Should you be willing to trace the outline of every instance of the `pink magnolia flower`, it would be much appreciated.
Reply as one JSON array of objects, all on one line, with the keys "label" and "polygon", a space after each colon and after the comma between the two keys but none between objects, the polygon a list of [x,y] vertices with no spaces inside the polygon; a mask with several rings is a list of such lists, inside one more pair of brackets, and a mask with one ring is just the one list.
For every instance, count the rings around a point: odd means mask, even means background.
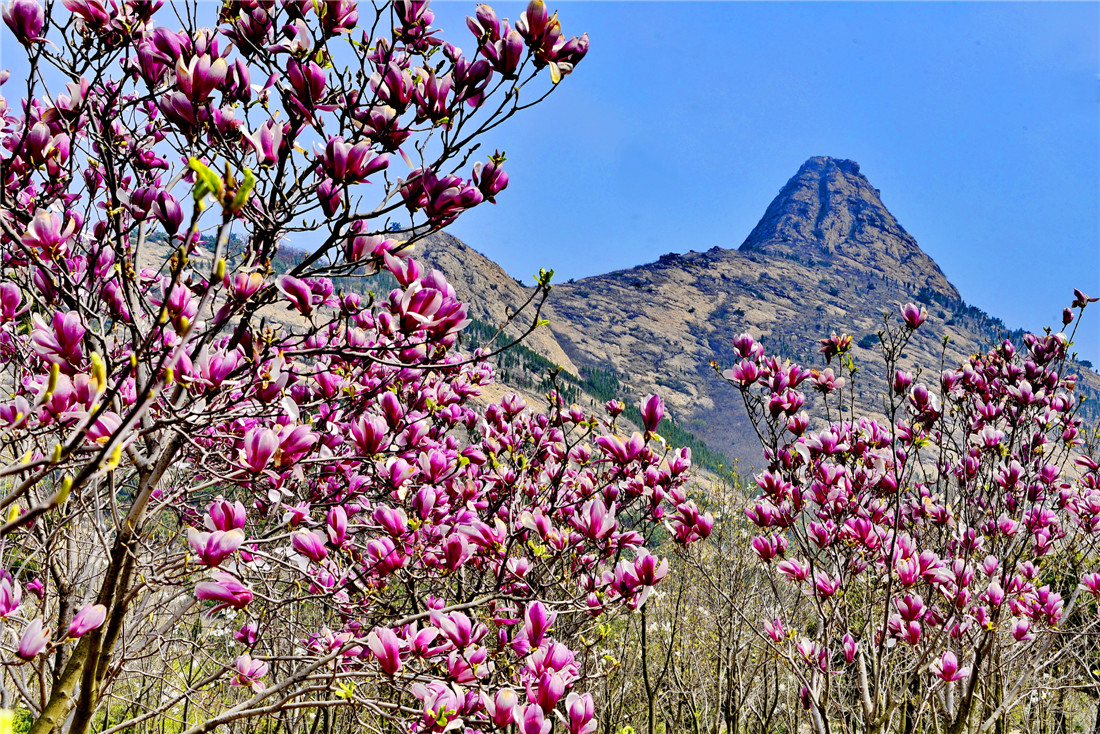
[{"label": "pink magnolia flower", "polygon": [[601,497],[594,497],[581,508],[579,515],[579,520],[581,524],[581,531],[589,538],[596,540],[607,537],[617,526],[617,521],[615,516],[614,505],[609,510]]},{"label": "pink magnolia flower", "polygon": [[777,564],[776,568],[779,573],[793,581],[800,582],[806,580],[809,575],[809,568],[807,564],[793,559],[786,559]]},{"label": "pink magnolia flower", "polygon": [[486,4],[479,4],[476,8],[474,17],[467,16],[466,21],[467,26],[478,40],[496,40],[500,38],[501,24],[494,10]]},{"label": "pink magnolia flower", "polygon": [[187,65],[182,58],[178,59],[175,68],[177,82],[181,91],[194,103],[201,103],[206,101],[210,95],[226,78],[228,71],[228,64],[224,58],[212,59],[208,53],[201,56],[193,56]]},{"label": "pink magnolia flower", "polygon": [[283,147],[284,125],[271,118],[253,133],[242,131],[242,138],[254,149],[259,165],[272,165],[278,162],[280,152]]},{"label": "pink magnolia flower", "polygon": [[443,567],[449,571],[457,571],[473,554],[470,544],[465,535],[460,533],[456,533],[449,536],[443,543]]},{"label": "pink magnolia flower", "polygon": [[196,587],[195,592],[197,599],[219,602],[211,611],[213,613],[226,608],[242,609],[252,601],[253,595],[250,589],[232,576],[216,571],[216,581],[200,582]]},{"label": "pink magnolia flower", "polygon": [[279,448],[279,439],[277,434],[268,428],[258,426],[249,430],[245,435],[242,456],[243,462],[252,472],[261,473],[266,469],[272,457]]},{"label": "pink magnolia flower", "polygon": [[520,734],[549,734],[552,727],[552,721],[546,720],[543,709],[539,705],[532,704],[526,706],[521,712],[517,712],[517,722]]},{"label": "pink magnolia flower", "polygon": [[843,640],[843,654],[847,663],[851,664],[854,660],[858,652],[858,644],[850,633],[845,633]]},{"label": "pink magnolia flower", "polygon": [[44,650],[50,639],[51,630],[43,625],[42,618],[35,618],[25,629],[18,643],[16,654],[24,660],[31,660]]},{"label": "pink magnolia flower", "polygon": [[518,698],[515,692],[508,687],[500,690],[493,696],[486,692],[482,692],[482,702],[491,721],[499,727],[507,727],[516,721]]},{"label": "pink magnolia flower", "polygon": [[354,144],[345,142],[342,137],[334,136],[329,141],[322,157],[322,162],[326,172],[331,179],[345,183],[355,183],[364,181],[373,174],[385,169],[388,165],[389,159],[387,155],[374,155],[369,142],[364,140]]},{"label": "pink magnolia flower", "polygon": [[1095,596],[1100,597],[1100,573],[1093,572],[1081,576],[1079,587]]},{"label": "pink magnolia flower", "polygon": [[1031,630],[1031,624],[1029,620],[1025,618],[1016,620],[1013,624],[1012,629],[1012,634],[1014,639],[1019,642],[1023,642],[1030,641],[1035,639],[1035,634]]},{"label": "pink magnolia flower", "polygon": [[1074,308],[1084,308],[1088,303],[1097,302],[1100,298],[1094,297],[1091,298],[1080,290],[1075,288],[1074,293],[1075,298],[1071,305]]},{"label": "pink magnolia flower", "polygon": [[300,502],[293,505],[284,505],[287,511],[282,514],[282,522],[288,524],[292,527],[297,527],[303,523],[310,520],[310,512],[311,506],[309,502]]},{"label": "pink magnolia flower", "polygon": [[241,643],[249,646],[254,645],[257,639],[258,627],[255,623],[247,623],[234,633],[234,638]]},{"label": "pink magnolia flower", "polygon": [[193,528],[188,528],[188,542],[201,563],[210,567],[216,567],[229,557],[235,553],[245,540],[245,536],[240,530],[232,529],[227,531],[217,530],[213,532],[203,532]]},{"label": "pink magnolia flower", "polygon": [[[555,671],[544,671],[541,675],[535,688],[535,701],[545,714],[551,714],[564,693],[566,684],[561,675]],[[529,689],[529,699],[531,697]]]},{"label": "pink magnolia flower", "polygon": [[313,294],[308,284],[290,275],[281,275],[276,278],[276,288],[285,296],[292,306],[305,316],[310,316],[313,310]]},{"label": "pink magnolia flower", "polygon": [[785,537],[781,535],[774,536],[757,536],[751,541],[751,546],[755,554],[763,561],[767,563],[777,556],[782,556],[787,547],[787,541]]},{"label": "pink magnolia flower", "polygon": [[6,575],[0,582],[0,618],[6,618],[18,609],[21,603],[22,597],[22,589],[18,581]]},{"label": "pink magnolia flower", "polygon": [[246,301],[263,287],[264,281],[263,274],[256,272],[237,272],[231,276],[227,274],[223,282],[225,286],[232,294],[233,299],[238,302]]},{"label": "pink magnolia flower", "polygon": [[232,685],[250,687],[254,692],[259,693],[265,690],[265,685],[260,679],[268,673],[269,665],[260,660],[253,659],[248,653],[244,653],[236,658],[235,663],[236,673],[231,681]]},{"label": "pink magnolia flower", "polygon": [[0,323],[7,323],[12,321],[17,318],[28,310],[29,304],[21,307],[22,303],[22,293],[18,286],[14,283],[8,282],[4,282],[0,284]]},{"label": "pink magnolia flower", "polygon": [[351,32],[355,27],[359,19],[356,0],[329,0],[320,23],[328,36]]},{"label": "pink magnolia flower", "polygon": [[645,399],[641,406],[641,411],[643,422],[643,426],[646,432],[651,433],[655,432],[664,415],[664,406],[662,400],[658,395],[654,394]]},{"label": "pink magnolia flower", "polygon": [[960,680],[969,675],[970,668],[959,668],[957,659],[955,655],[952,651],[945,651],[942,656],[941,659],[932,663],[931,670],[933,674],[939,677],[946,682],[951,682]]},{"label": "pink magnolia flower", "polygon": [[476,186],[455,175],[438,176],[432,169],[418,169],[402,182],[400,190],[403,199],[411,214],[423,208],[431,226],[444,227],[451,223],[464,211],[476,206],[484,201],[484,196]]},{"label": "pink magnolia flower", "polygon": [[209,506],[206,521],[206,525],[209,530],[227,531],[244,529],[247,521],[247,515],[245,507],[240,501],[231,502],[219,497]]},{"label": "pink magnolia flower", "polygon": [[393,250],[398,244],[395,240],[387,239],[381,235],[368,235],[356,234],[345,239],[344,248],[345,259],[349,262],[356,262],[368,256],[380,256]]},{"label": "pink magnolia flower", "polygon": [[912,303],[905,303],[900,310],[903,322],[908,329],[915,330],[927,320],[927,312],[925,308]]},{"label": "pink magnolia flower", "polygon": [[98,605],[87,605],[77,612],[72,621],[69,630],[69,638],[79,638],[90,631],[96,629],[102,625],[106,618],[107,610],[105,606],[97,604]]},{"label": "pink magnolia flower", "polygon": [[393,508],[387,505],[379,504],[375,509],[372,515],[373,520],[388,533],[395,538],[403,536],[407,532],[408,526],[408,518],[404,509],[400,508]]},{"label": "pink magnolia flower", "polygon": [[165,190],[160,190],[157,194],[156,200],[152,208],[152,213],[164,228],[169,235],[175,235],[182,224],[184,217],[183,211],[177,199]]},{"label": "pink magnolia flower", "polygon": [[495,71],[499,72],[507,79],[515,78],[524,47],[524,38],[506,22],[501,24],[499,34],[482,45],[479,50]]},{"label": "pink magnolia flower", "polygon": [[572,692],[566,699],[566,708],[567,714],[566,723],[569,734],[594,734],[598,729],[598,722],[594,717],[594,702],[590,693],[579,694]]},{"label": "pink magnolia flower", "polygon": [[51,212],[40,211],[34,217],[22,237],[22,241],[25,246],[37,252],[42,259],[47,260],[62,256],[66,253],[69,241],[75,232],[76,222],[71,218],[64,222],[55,214]]},{"label": "pink magnolia flower", "polygon": [[326,518],[327,530],[329,541],[334,547],[339,548],[343,547],[348,540],[347,525],[347,514],[343,507],[337,506],[333,506],[329,511]]},{"label": "pink magnolia flower", "polygon": [[75,312],[55,312],[50,326],[37,313],[31,317],[36,328],[31,332],[32,346],[47,362],[60,364],[62,371],[70,374],[76,370],[83,360],[83,351],[82,342],[86,330],[79,315]]},{"label": "pink magnolia flower", "polygon": [[292,547],[299,553],[315,562],[323,561],[328,555],[324,539],[316,533],[303,529],[295,531],[292,535]]},{"label": "pink magnolia flower", "polygon": [[539,647],[542,643],[545,635],[556,619],[556,614],[547,608],[542,602],[536,601],[527,606],[524,616],[524,630],[532,647]]},{"label": "pink magnolia flower", "polygon": [[[496,204],[495,196],[505,189],[509,182],[509,177],[502,167],[504,156],[498,152],[486,163],[476,162],[472,172],[472,179],[486,201]],[[479,64],[484,65],[483,72],[489,75],[492,73],[484,61],[478,61],[473,66],[474,70],[480,68]],[[484,80],[488,81],[487,75]]]},{"label": "pink magnolia flower", "polygon": [[85,27],[92,29],[100,29],[110,18],[105,6],[103,0],[63,0],[64,6],[81,20]]},{"label": "pink magnolia flower", "polygon": [[323,97],[326,84],[326,75],[324,69],[312,61],[308,61],[304,64],[292,59],[287,64],[287,79],[291,85],[293,93],[290,98],[292,103],[308,117],[319,104]]},{"label": "pink magnolia flower", "polygon": [[28,45],[36,41],[42,40],[42,32],[45,21],[44,9],[37,0],[12,0],[9,4],[4,7],[2,14],[5,22],[19,41],[24,45]]},{"label": "pink magnolia flower", "polygon": [[318,436],[311,430],[309,425],[284,426],[279,433],[279,449],[280,453],[279,464],[281,468],[292,466],[308,454],[318,441]]},{"label": "pink magnolia flower", "polygon": [[380,627],[371,631],[367,638],[367,647],[379,662],[384,673],[393,676],[402,668],[401,651],[403,643],[392,629]]},{"label": "pink magnolia flower", "polygon": [[337,182],[331,179],[325,179],[317,186],[316,191],[318,201],[326,217],[333,217],[340,210],[343,202],[343,198],[341,185]]},{"label": "pink magnolia flower", "polygon": [[818,595],[822,598],[826,599],[834,595],[840,588],[841,583],[838,577],[835,581],[826,572],[819,572],[814,575],[814,585]]},{"label": "pink magnolia flower", "polygon": [[899,370],[895,372],[892,385],[894,393],[900,395],[906,394],[914,379],[910,373]]},{"label": "pink magnolia flower", "polygon": [[640,583],[646,586],[654,586],[662,580],[667,574],[669,566],[667,559],[660,559],[656,556],[642,550],[634,562],[634,573]]}]

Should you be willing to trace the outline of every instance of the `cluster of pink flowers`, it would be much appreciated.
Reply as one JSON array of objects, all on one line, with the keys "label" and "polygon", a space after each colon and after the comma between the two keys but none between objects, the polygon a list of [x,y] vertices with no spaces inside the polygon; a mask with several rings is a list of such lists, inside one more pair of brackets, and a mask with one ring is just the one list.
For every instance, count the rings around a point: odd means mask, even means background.
[{"label": "cluster of pink flowers", "polygon": [[[312,706],[314,671],[336,671],[340,704],[401,700],[400,708],[380,708],[411,731],[549,730],[556,716],[572,734],[595,731],[593,700],[581,683],[597,669],[576,649],[586,628],[607,611],[642,605],[669,567],[646,549],[659,527],[685,545],[706,536],[714,521],[687,496],[689,452],[668,447],[654,432],[664,408],[656,395],[645,400],[643,432],[620,437],[623,425],[550,396],[539,408],[512,394],[488,408],[477,400],[493,374],[486,361],[458,350],[468,311],[444,276],[407,258],[406,245],[506,190],[503,153],[469,164],[480,135],[555,88],[588,51],[588,36],[568,38],[540,0],[510,23],[482,4],[468,20],[475,46],[469,54],[442,39],[427,0],[400,0],[367,9],[352,0],[229,3],[217,8],[215,27],[176,28],[185,20],[158,1],[8,0],[3,20],[33,65],[50,64],[67,78],[63,93],[43,92],[34,73],[23,104],[0,103],[0,362],[7,396],[0,405],[7,476],[19,479],[7,497],[0,617],[11,630],[4,653],[13,665],[81,638],[24,696],[44,720],[91,721],[115,680],[70,691],[57,682],[88,678],[87,665],[124,670],[128,654],[151,660],[142,643],[164,638],[163,624],[191,625],[204,614],[202,647],[239,695]],[[79,593],[26,572],[78,561],[55,555],[54,531],[88,548]],[[380,295],[341,291],[338,279],[384,272],[398,287]],[[321,243],[280,272],[280,244],[307,228]],[[406,210],[412,225],[394,229],[390,215]],[[400,158],[412,171],[397,179],[390,164]],[[100,69],[95,77],[70,74],[73,69]],[[360,203],[373,190],[377,207]]]},{"label": "cluster of pink flowers", "polygon": [[[1100,526],[1100,466],[1085,448],[1075,377],[1066,360],[1070,337],[1061,333],[1024,337],[1022,350],[1007,341],[926,383],[895,367],[896,357],[928,317],[924,310],[908,303],[901,310],[901,325],[883,336],[890,380],[886,420],[866,418],[820,424],[805,413],[807,383],[827,398],[841,380],[830,370],[817,372],[771,357],[747,334],[734,341],[739,361],[723,375],[741,391],[765,441],[766,467],[755,479],[759,492],[745,512],[760,534],[752,540],[752,550],[777,581],[795,595],[776,597],[793,618],[766,622],[761,631],[787,659],[804,686],[802,702],[824,721],[843,695],[831,679],[853,665],[852,680],[867,689],[877,680],[896,687],[929,674],[922,691],[983,674],[1000,648],[1027,644],[1063,626],[1071,610],[1084,602],[1066,564]],[[892,710],[881,690],[865,690],[864,715],[871,720]],[[789,633],[807,600],[819,624],[808,638]],[[821,343],[826,360],[849,350],[851,337],[834,337]],[[963,687],[957,710],[943,709],[949,724],[964,715],[974,689]],[[1079,589],[1100,598],[1099,574],[1082,574]],[[1078,292],[1075,307],[1083,309],[1091,300]]]}]

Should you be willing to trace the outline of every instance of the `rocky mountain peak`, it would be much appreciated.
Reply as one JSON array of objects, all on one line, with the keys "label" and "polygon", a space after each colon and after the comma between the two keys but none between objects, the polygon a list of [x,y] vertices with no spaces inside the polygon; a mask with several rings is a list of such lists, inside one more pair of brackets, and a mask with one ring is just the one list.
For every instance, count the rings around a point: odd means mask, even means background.
[{"label": "rocky mountain peak", "polygon": [[[928,306],[929,322],[910,340],[898,366],[906,370],[958,364],[1006,337],[1005,324],[962,302],[941,271],[883,205],[878,194],[853,161],[820,157],[810,159],[780,192],[740,251],[719,247],[662,256],[657,262],[555,285],[539,317],[549,322],[527,337],[522,348],[500,355],[497,365],[502,384],[485,395],[494,401],[515,388],[533,402],[545,399],[549,364],[562,367],[556,386],[566,401],[599,410],[612,397],[636,405],[639,397],[658,392],[666,402],[666,416],[680,428],[678,445],[692,445],[698,460],[712,467],[738,458],[744,468],[760,464],[759,444],[734,388],[716,376],[710,360],[724,367],[734,364],[733,338],[746,331],[762,341],[769,353],[809,366],[823,364],[817,339],[835,332],[852,335],[852,355],[861,368],[856,383],[858,413],[875,416],[882,409],[877,399],[891,378],[882,362],[877,334],[884,314],[897,314],[899,305],[913,300]],[[469,307],[469,315],[491,333],[531,294],[489,259],[449,235],[437,232],[420,244],[415,255],[425,265],[442,270]],[[1082,368],[1078,390],[1090,396],[1087,406],[1100,401],[1100,376]],[[818,421],[824,420],[821,407],[812,396],[806,410]],[[504,332],[512,338],[524,331],[513,323]],[[520,314],[528,325],[534,313]]]},{"label": "rocky mountain peak", "polygon": [[911,286],[913,291],[930,289],[949,301],[959,300],[959,294],[939,268],[882,203],[879,192],[860,171],[859,163],[818,155],[806,161],[772,201],[762,218],[739,249],[744,252],[788,257],[810,265],[840,264],[881,274]]}]

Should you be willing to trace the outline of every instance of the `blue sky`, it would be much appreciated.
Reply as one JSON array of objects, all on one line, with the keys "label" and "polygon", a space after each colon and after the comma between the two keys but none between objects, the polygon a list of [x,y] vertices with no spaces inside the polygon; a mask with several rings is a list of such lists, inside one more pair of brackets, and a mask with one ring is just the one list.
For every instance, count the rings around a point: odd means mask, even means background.
[{"label": "blue sky", "polygon": [[[779,189],[810,155],[828,155],[856,160],[896,217],[940,265],[967,300],[1016,327],[1037,329],[1057,321],[1075,286],[1100,296],[1100,3],[806,3],[566,2],[556,4],[566,34],[590,33],[592,51],[547,103],[511,120],[487,145],[508,150],[512,184],[495,205],[466,214],[450,230],[527,282],[538,267],[555,267],[558,279],[577,278],[648,262],[667,252],[739,246]],[[459,46],[473,46],[461,23],[472,2],[435,3],[437,22]],[[1100,308],[1077,334],[1081,355],[1100,365]],[[500,15],[515,18],[523,4],[497,4]]]}]

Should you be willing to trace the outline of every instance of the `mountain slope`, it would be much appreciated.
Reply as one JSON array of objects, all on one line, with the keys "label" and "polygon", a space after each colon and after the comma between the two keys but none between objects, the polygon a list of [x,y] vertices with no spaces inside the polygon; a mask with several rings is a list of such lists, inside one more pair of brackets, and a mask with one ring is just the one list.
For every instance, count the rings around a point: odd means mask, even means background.
[{"label": "mountain slope", "polygon": [[[726,367],[733,363],[732,338],[743,331],[759,337],[770,351],[810,366],[822,366],[816,340],[835,332],[854,336],[853,356],[862,370],[858,375],[859,410],[875,414],[874,394],[885,387],[884,369],[877,360],[877,333],[885,314],[896,315],[899,304],[915,300],[927,305],[931,322],[918,332],[901,363],[907,369],[925,368],[924,381],[936,381],[941,363],[952,366],[1010,334],[1001,322],[966,304],[939,268],[887,210],[855,162],[819,157],[810,159],[784,187],[740,248],[666,255],[652,263],[555,286],[547,310],[550,329],[528,345],[576,376],[590,375],[594,369],[617,378],[626,400],[656,391],[664,397],[672,418],[716,451],[755,465],[760,452],[734,389],[714,374],[711,359]],[[524,292],[514,281],[487,290],[478,273],[504,271],[451,238],[433,238],[420,255],[454,279],[461,295],[487,312],[501,313],[501,298],[519,301]],[[1082,368],[1081,392],[1100,397],[1100,376]],[[594,404],[599,397],[587,392],[587,401]]]}]

